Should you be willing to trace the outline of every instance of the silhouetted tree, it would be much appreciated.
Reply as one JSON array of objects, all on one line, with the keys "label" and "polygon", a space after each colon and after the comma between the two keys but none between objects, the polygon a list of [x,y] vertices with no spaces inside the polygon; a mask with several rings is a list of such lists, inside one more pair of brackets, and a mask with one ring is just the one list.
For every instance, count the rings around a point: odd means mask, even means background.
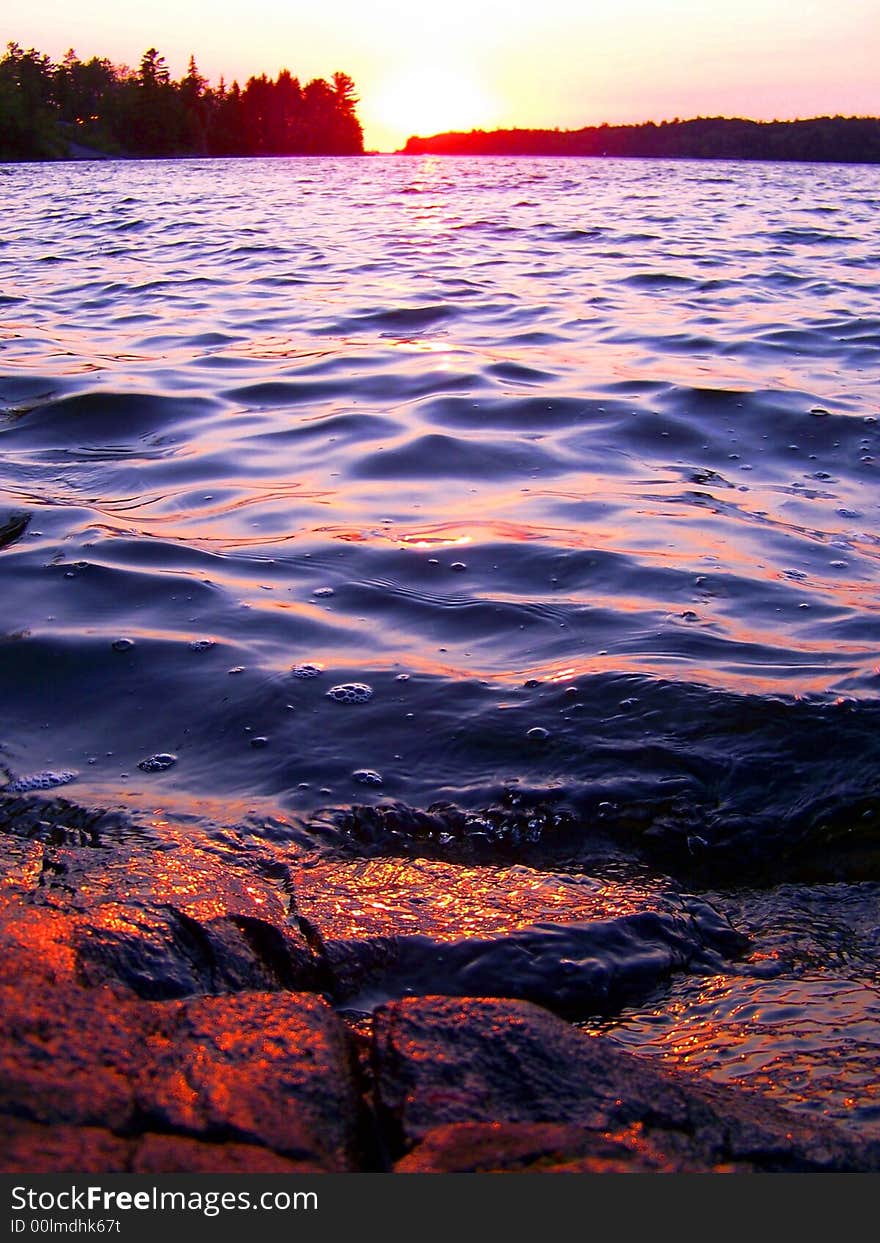
[{"label": "silhouetted tree", "polygon": [[5,56],[0,63],[0,154],[12,159],[47,158],[59,154],[61,145],[56,132],[53,69],[50,59],[32,48],[26,51],[14,42],[9,42]]},{"label": "silhouetted tree", "polygon": [[332,82],[335,99],[335,137],[340,155],[363,150],[363,131],[356,114],[356,106],[360,102],[355,90],[355,84],[347,74],[338,71],[333,74]]},{"label": "silhouetted tree", "polygon": [[141,86],[146,90],[156,89],[170,84],[170,74],[164,59],[155,48],[151,47],[144,54],[141,60],[139,74]]},{"label": "silhouetted tree", "polygon": [[190,56],[187,73],[179,84],[178,91],[185,119],[185,136],[187,149],[200,154],[205,154],[207,150],[207,134],[211,101],[210,96],[206,94],[207,80],[199,73],[194,54]]},{"label": "silhouetted tree", "polygon": [[62,120],[70,124],[89,125],[99,121],[103,118],[108,103],[112,100],[117,83],[117,75],[109,61],[93,58],[85,63],[79,60],[74,50],[70,48],[61,65],[54,71],[55,98],[59,108]]},{"label": "silhouetted tree", "polygon": [[305,86],[285,68],[274,81],[264,74],[250,78],[242,91],[236,81],[228,89],[223,78],[215,91],[198,69],[195,54],[191,55],[185,76],[174,82],[164,58],[154,46],[147,49],[135,71],[96,57],[84,63],[71,48],[58,66],[32,48],[27,51],[12,42],[0,62],[0,159],[41,159],[62,156],[72,141],[104,151],[140,155],[210,154],[231,155],[362,154],[363,135],[355,110],[358,101],[352,79],[343,73],[334,74],[332,84],[317,78]]}]

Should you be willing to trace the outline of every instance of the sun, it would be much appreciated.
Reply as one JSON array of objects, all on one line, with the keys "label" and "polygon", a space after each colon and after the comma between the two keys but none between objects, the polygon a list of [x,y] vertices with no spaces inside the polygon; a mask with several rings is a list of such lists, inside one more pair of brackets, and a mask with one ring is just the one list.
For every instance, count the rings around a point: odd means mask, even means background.
[{"label": "sun", "polygon": [[451,130],[467,130],[492,126],[497,110],[497,102],[473,74],[450,67],[431,65],[419,68],[413,67],[390,78],[379,90],[373,102],[372,110],[377,121],[404,138],[413,135],[425,136]]}]

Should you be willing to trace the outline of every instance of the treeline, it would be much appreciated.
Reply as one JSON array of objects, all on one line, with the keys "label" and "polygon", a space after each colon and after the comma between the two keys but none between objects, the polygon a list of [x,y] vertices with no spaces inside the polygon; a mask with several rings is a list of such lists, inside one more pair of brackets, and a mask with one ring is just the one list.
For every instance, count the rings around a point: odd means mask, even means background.
[{"label": "treeline", "polygon": [[71,49],[59,65],[35,50],[10,43],[0,63],[0,160],[41,160],[94,152],[123,156],[174,156],[351,155],[363,153],[363,132],[356,113],[357,98],[351,77],[336,72],[330,81],[315,79],[304,85],[285,68],[274,81],[265,75],[250,78],[242,89],[237,82],[212,87],[199,71],[193,55],[185,76],[174,82],[165,61],[154,47],[145,52],[136,71],[95,56],[84,62]]},{"label": "treeline", "polygon": [[456,155],[638,157],[823,162],[880,163],[880,119],[835,116],[793,121],[757,122],[743,119],[709,118],[631,125],[587,127],[576,130],[545,130],[517,129],[438,134],[431,137],[410,137],[403,152],[414,155],[435,154]]}]

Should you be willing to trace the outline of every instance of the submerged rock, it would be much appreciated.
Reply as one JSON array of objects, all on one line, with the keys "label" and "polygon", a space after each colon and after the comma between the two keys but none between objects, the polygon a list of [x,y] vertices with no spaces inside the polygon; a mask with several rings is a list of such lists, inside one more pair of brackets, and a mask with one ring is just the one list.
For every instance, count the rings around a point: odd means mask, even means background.
[{"label": "submerged rock", "polygon": [[735,954],[747,944],[722,915],[702,901],[639,891],[635,886],[519,867],[466,867],[433,860],[368,859],[321,863],[292,872],[297,911],[309,937],[319,944],[337,1002],[365,1010],[386,999],[415,993],[526,998],[573,1017],[600,1013],[651,990],[676,970],[717,968],[723,955]]}]

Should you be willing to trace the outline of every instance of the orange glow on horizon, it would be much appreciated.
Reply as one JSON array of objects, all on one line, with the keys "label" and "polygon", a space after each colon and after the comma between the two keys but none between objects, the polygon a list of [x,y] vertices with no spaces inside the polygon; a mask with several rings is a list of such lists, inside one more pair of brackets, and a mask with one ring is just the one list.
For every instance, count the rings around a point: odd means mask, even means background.
[{"label": "orange glow on horizon", "polygon": [[876,50],[880,33],[880,8],[866,0],[776,0],[743,0],[738,6],[710,6],[691,0],[621,0],[616,6],[596,6],[572,0],[449,0],[414,11],[404,0],[331,0],[320,6],[296,6],[277,0],[254,0],[245,17],[232,0],[155,0],[150,6],[121,6],[102,0],[75,9],[61,0],[4,0],[5,36],[61,59],[71,44],[81,57],[107,56],[115,63],[137,65],[146,47],[157,46],[176,78],[185,73],[190,53],[213,84],[266,73],[274,77],[284,66],[303,81],[342,70],[355,80],[367,148],[393,152],[411,135],[458,129],[508,127],[565,128],[703,116],[745,116],[765,120],[826,115],[873,115],[878,110]]}]

